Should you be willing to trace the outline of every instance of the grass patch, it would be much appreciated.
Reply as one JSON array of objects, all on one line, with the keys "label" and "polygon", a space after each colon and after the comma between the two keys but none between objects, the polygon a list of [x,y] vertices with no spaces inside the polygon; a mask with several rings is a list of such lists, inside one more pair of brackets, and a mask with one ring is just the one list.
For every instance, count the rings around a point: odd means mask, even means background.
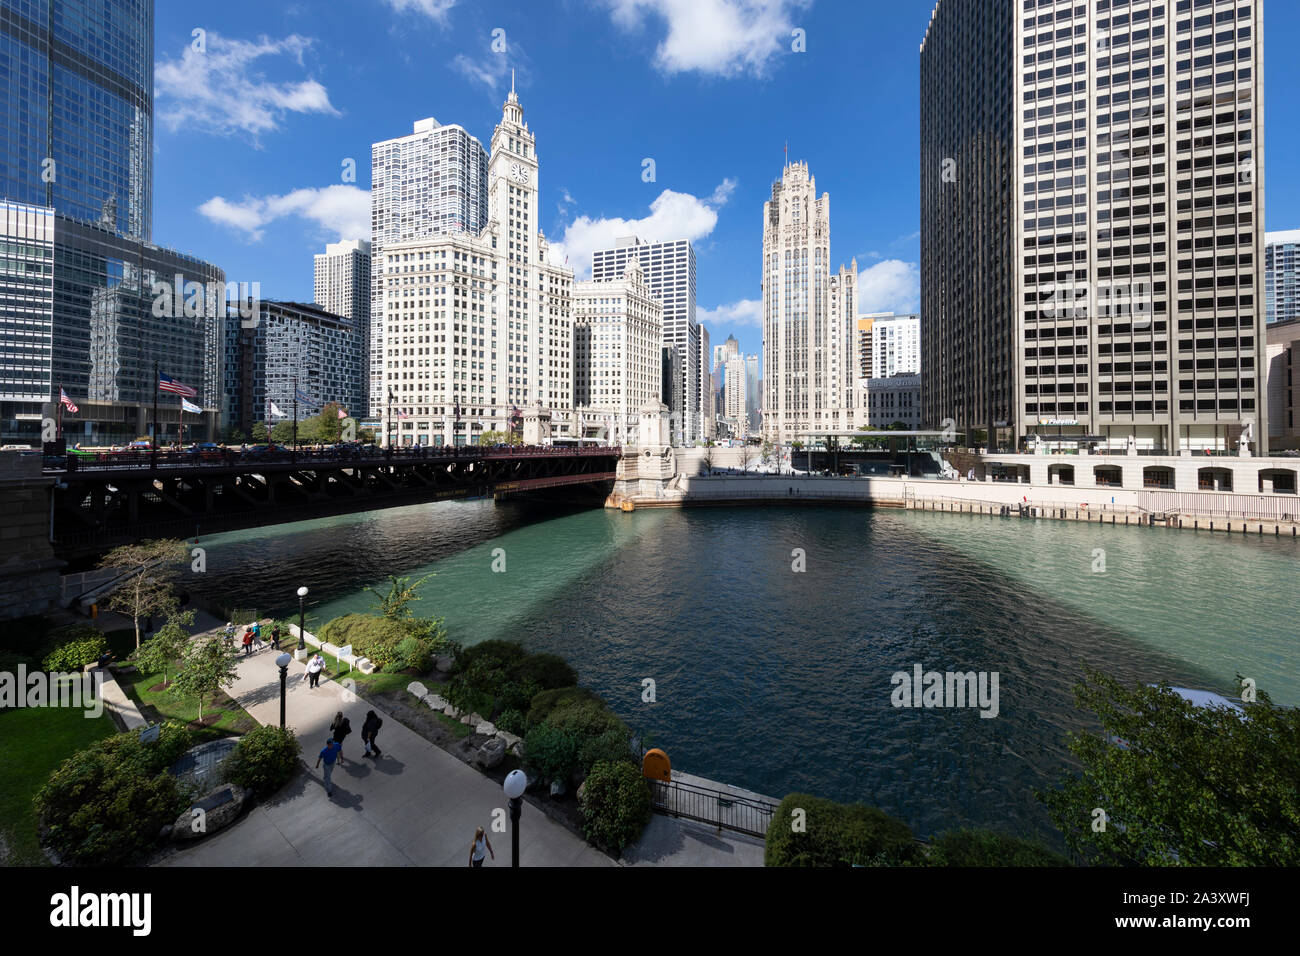
[{"label": "grass patch", "polygon": [[453,735],[456,740],[461,740],[473,733],[473,728],[440,712],[432,712],[434,717],[444,725]]},{"label": "grass patch", "polygon": [[0,767],[4,767],[5,785],[0,790],[0,832],[8,849],[8,857],[0,862],[8,866],[31,866],[49,864],[39,846],[36,815],[32,803],[35,794],[64,760],[101,738],[113,735],[118,731],[107,711],[91,719],[82,709],[62,707],[27,708],[23,706],[0,713]]},{"label": "grass patch", "polygon": [[[164,672],[145,673],[137,671],[133,673],[117,675],[119,685],[139,706],[142,715],[150,724],[174,719],[188,725],[198,719],[198,701],[176,697],[167,686],[156,691],[150,689],[163,682]],[[206,701],[203,708],[205,724],[202,728],[193,727],[196,745],[216,739],[245,733],[260,725],[223,691],[219,691],[214,698]],[[216,722],[206,723],[213,714],[220,714]],[[168,672],[168,677],[175,677],[176,670],[174,665]]]}]

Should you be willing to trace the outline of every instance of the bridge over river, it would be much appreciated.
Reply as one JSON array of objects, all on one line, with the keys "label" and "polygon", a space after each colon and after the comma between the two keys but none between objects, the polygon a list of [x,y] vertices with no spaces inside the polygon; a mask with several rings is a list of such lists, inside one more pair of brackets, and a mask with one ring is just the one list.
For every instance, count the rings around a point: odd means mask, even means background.
[{"label": "bridge over river", "polygon": [[365,454],[350,450],[292,451],[256,455],[221,449],[199,456],[189,452],[125,453],[46,460],[44,474],[55,481],[51,513],[52,543],[57,556],[66,559],[91,556],[128,541],[161,537],[181,538],[423,501],[514,495],[567,488],[567,494],[588,493],[598,502],[610,491],[622,450],[617,447],[466,447],[403,448]]}]

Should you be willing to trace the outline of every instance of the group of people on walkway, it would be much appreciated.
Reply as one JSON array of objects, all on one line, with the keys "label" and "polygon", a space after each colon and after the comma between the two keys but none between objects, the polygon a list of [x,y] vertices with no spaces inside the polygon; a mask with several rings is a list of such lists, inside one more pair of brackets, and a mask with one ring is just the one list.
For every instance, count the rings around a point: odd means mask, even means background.
[{"label": "group of people on walkway", "polygon": [[[260,621],[255,620],[245,627],[240,643],[245,657],[249,657],[256,651],[262,650],[268,645],[262,638],[262,626]],[[279,623],[272,623],[269,634],[271,647],[275,650],[280,650],[279,644],[282,634]],[[233,646],[236,628],[233,622],[228,622],[224,630],[224,637],[227,647]]]},{"label": "group of people on walkway", "polygon": [[[324,764],[324,784],[328,796],[333,796],[332,773],[335,764],[345,762],[342,752],[343,742],[352,731],[349,718],[339,710],[330,726],[331,735],[318,756],[316,768]],[[375,741],[377,734],[384,721],[371,709],[367,714],[361,730],[361,738],[365,747],[364,757],[379,758],[382,754]]]}]

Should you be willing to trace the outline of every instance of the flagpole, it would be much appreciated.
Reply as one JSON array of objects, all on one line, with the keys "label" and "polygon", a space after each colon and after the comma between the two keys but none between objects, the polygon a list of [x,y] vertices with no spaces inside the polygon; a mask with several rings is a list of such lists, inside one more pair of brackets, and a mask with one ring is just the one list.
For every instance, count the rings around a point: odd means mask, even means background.
[{"label": "flagpole", "polygon": [[296,463],[297,444],[298,442],[297,434],[298,412],[298,377],[295,375],[293,380],[294,384],[293,407],[293,426],[292,449],[292,460]]},{"label": "flagpole", "polygon": [[151,457],[152,467],[156,469],[157,461],[157,451],[159,442],[158,413],[158,395],[160,382],[159,365],[155,360],[154,380],[155,384],[153,403],[153,423],[151,449]]},{"label": "flagpole", "polygon": [[59,389],[59,394],[56,400],[56,443],[61,437],[61,423],[63,403],[62,401],[63,393],[62,387],[60,382]]}]

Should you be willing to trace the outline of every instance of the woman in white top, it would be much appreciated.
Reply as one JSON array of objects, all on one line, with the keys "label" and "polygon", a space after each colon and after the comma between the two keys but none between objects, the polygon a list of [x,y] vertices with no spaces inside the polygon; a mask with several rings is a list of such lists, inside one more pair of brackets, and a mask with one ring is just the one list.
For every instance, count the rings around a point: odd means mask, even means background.
[{"label": "woman in white top", "polygon": [[482,827],[477,827],[470,854],[469,865],[473,867],[481,867],[484,863],[485,858],[489,853],[494,861],[495,855]]}]

